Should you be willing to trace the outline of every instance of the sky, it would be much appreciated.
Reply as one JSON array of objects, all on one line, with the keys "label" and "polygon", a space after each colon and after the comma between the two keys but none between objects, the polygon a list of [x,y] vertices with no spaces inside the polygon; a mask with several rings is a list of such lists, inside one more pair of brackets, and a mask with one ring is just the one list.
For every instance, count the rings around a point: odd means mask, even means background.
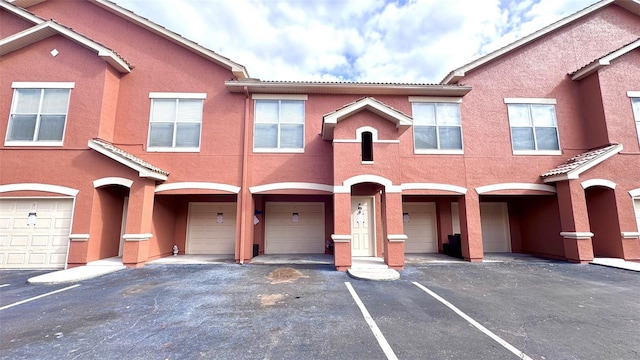
[{"label": "sky", "polygon": [[115,0],[116,3],[244,66],[251,77],[263,80],[292,81],[342,81],[410,83],[438,83],[451,71],[479,57],[506,45],[593,4],[597,0]]}]

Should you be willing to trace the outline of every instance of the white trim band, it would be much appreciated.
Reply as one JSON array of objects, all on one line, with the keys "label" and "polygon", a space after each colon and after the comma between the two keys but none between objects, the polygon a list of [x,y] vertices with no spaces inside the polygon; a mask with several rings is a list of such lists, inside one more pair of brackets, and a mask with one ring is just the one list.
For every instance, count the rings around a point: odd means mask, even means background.
[{"label": "white trim band", "polygon": [[25,88],[38,89],[43,88],[52,89],[72,89],[76,86],[74,82],[12,82],[12,88]]},{"label": "white trim band", "polygon": [[553,105],[557,104],[557,100],[554,98],[504,98],[504,103],[507,104],[549,104]]},{"label": "white trim band", "polygon": [[592,238],[595,235],[591,232],[560,232],[560,235],[565,238],[580,240],[583,240]]},{"label": "white trim band", "polygon": [[462,97],[443,97],[415,96],[409,96],[408,101],[412,103],[414,102],[419,103],[461,103],[462,101]]},{"label": "white trim band", "polygon": [[304,94],[252,94],[252,99],[257,100],[300,100],[304,101],[308,100],[308,95]]},{"label": "white trim band", "polygon": [[150,240],[150,239],[153,235],[150,233],[143,233],[139,234],[124,234],[122,238],[126,241],[145,241]]},{"label": "white trim band", "polygon": [[640,232],[621,232],[621,236],[626,239],[636,239],[640,238]]},{"label": "white trim band", "polygon": [[390,242],[405,242],[408,238],[408,236],[404,234],[391,234],[387,235],[387,240]]},{"label": "white trim band", "polygon": [[591,180],[586,180],[581,183],[582,189],[586,189],[590,187],[599,186],[606,187],[610,189],[615,190],[617,184],[609,180],[603,179],[589,179]]},{"label": "white trim band", "polygon": [[193,189],[216,190],[223,191],[232,193],[236,194],[240,192],[240,187],[232,185],[218,183],[208,182],[178,182],[174,183],[169,183],[161,184],[156,186],[154,192],[156,193],[166,191],[188,189]]},{"label": "white trim band", "polygon": [[36,183],[18,183],[16,184],[0,185],[0,193],[4,192],[21,191],[38,191],[56,193],[65,195],[70,196],[76,196],[79,192],[79,190],[67,187],[55,185]]},{"label": "white trim band", "polygon": [[627,91],[627,96],[630,98],[636,98],[640,97],[640,91]]},{"label": "white trim band", "polygon": [[99,179],[98,179],[92,182],[95,189],[103,186],[112,185],[118,185],[123,186],[129,188],[133,185],[133,181],[132,180],[120,177],[107,177]]},{"label": "white trim band", "polygon": [[149,99],[199,99],[203,100],[207,98],[207,93],[190,93],[168,92],[149,92]]},{"label": "white trim band", "polygon": [[477,187],[475,191],[479,194],[482,194],[495,191],[504,190],[531,190],[547,192],[552,193],[557,193],[556,187],[549,185],[529,183],[499,183],[485,186]]},{"label": "white trim band", "polygon": [[334,186],[325,184],[314,183],[300,182],[283,182],[279,183],[274,183],[255,186],[249,188],[249,190],[252,194],[259,193],[276,190],[290,189],[301,190],[314,190],[327,192],[332,193],[334,192]]},{"label": "white trim band", "polygon": [[88,240],[90,236],[89,234],[70,234],[69,237],[70,241],[78,241],[76,242],[88,241]]},{"label": "white trim band", "polygon": [[331,237],[334,243],[347,243],[351,242],[352,238],[352,235],[344,235],[332,234]]},{"label": "white trim band", "polygon": [[467,190],[466,188],[454,185],[435,183],[404,183],[400,185],[402,191],[409,190],[435,190],[448,191],[462,195],[466,194]]}]

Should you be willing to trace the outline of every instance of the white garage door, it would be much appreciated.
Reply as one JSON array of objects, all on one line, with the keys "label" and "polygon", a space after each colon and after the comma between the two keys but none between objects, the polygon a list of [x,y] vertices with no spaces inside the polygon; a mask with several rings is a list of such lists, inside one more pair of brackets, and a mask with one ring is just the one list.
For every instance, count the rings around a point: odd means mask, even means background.
[{"label": "white garage door", "polygon": [[485,253],[496,252],[511,252],[509,229],[507,205],[506,203],[480,203],[481,224],[483,243],[483,249]]},{"label": "white garage door", "polygon": [[301,254],[324,253],[325,230],[324,215],[324,203],[299,203],[267,202],[265,212],[265,254]]},{"label": "white garage door", "polygon": [[437,247],[436,222],[436,208],[435,203],[403,203],[404,233],[408,237],[405,243],[405,253],[434,253],[438,251]]},{"label": "white garage door", "polygon": [[[0,199],[0,268],[12,269],[23,268],[56,268],[64,268],[66,264],[73,205],[73,199],[53,199],[33,198],[31,199]],[[29,213],[35,213],[33,220],[34,224],[29,225]]]},{"label": "white garage door", "polygon": [[638,227],[638,231],[640,231],[640,198],[636,198],[635,200],[634,198],[635,208],[636,218]]},{"label": "white garage door", "polygon": [[190,254],[235,254],[236,212],[237,207],[235,202],[210,202],[206,203],[189,203],[189,212],[186,253]]}]

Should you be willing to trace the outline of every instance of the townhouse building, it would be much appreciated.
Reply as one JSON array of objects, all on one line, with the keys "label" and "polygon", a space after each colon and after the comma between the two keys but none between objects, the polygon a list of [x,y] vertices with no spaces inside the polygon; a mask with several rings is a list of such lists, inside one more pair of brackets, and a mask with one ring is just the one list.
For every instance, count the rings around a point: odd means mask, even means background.
[{"label": "townhouse building", "polygon": [[604,0],[451,72],[438,84],[261,81],[251,77],[243,66],[107,0],[1,0],[0,11],[0,132],[5,137],[0,146],[0,268],[59,268],[79,266],[98,259],[121,257],[125,266],[138,267],[151,260],[171,255],[175,244],[180,254],[227,254],[240,263],[250,262],[256,254],[333,254],[336,270],[348,270],[354,257],[381,256],[390,268],[403,269],[406,254],[442,252],[459,238],[459,255],[467,261],[481,261],[487,252],[513,252],[583,263],[600,256],[640,260],[640,2],[625,0]]}]

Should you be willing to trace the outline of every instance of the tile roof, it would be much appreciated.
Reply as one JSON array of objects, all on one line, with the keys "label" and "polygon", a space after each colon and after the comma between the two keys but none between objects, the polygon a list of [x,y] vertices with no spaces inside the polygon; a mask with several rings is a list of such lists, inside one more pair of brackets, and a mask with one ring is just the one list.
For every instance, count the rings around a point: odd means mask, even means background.
[{"label": "tile roof", "polygon": [[[136,167],[142,167],[143,169],[153,173],[161,175],[165,177],[169,175],[169,172],[161,169],[138,157],[115,146],[111,143],[98,138],[94,138],[89,141],[89,147],[102,153],[99,149],[103,150],[107,152],[111,155],[110,157],[117,161],[134,169],[134,170],[140,170]],[[96,146],[100,148],[96,148]]]},{"label": "tile roof", "polygon": [[590,150],[572,157],[565,162],[550,170],[542,174],[541,177],[545,179],[545,182],[552,182],[556,180],[577,179],[578,175],[603,161],[616,154],[622,150],[622,145],[618,144],[611,144]]}]

